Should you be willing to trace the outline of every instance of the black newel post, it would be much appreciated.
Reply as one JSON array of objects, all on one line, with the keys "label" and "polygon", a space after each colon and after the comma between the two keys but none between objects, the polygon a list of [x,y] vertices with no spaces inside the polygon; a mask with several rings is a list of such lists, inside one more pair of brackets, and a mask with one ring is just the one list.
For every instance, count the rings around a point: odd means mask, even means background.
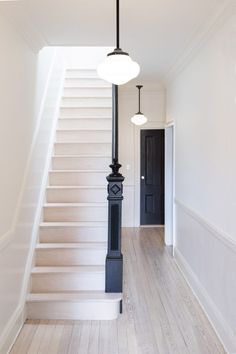
[{"label": "black newel post", "polygon": [[118,86],[112,84],[112,157],[112,163],[110,166],[113,172],[107,177],[108,185],[108,250],[106,258],[106,268],[105,291],[109,293],[112,292],[117,293],[122,292],[123,276],[123,256],[121,252],[121,229],[122,211],[123,189],[123,185],[124,177],[118,172],[121,166],[118,161]]}]

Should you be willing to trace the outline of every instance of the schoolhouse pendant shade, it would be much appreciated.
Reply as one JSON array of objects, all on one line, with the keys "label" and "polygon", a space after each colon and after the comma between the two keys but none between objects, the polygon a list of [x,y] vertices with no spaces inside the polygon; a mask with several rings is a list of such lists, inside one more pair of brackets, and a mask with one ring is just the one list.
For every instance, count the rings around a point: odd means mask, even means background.
[{"label": "schoolhouse pendant shade", "polygon": [[147,121],[147,117],[145,116],[141,113],[139,113],[135,114],[131,119],[131,122],[136,125],[142,125],[146,123]]},{"label": "schoolhouse pendant shade", "polygon": [[145,124],[147,121],[148,120],[146,116],[141,112],[140,107],[140,94],[141,88],[144,86],[140,85],[135,86],[137,87],[139,91],[138,98],[138,112],[131,118],[131,122],[134,124],[139,126]]},{"label": "schoolhouse pendant shade", "polygon": [[97,71],[99,77],[108,82],[117,85],[122,85],[128,82],[138,76],[140,69],[139,65],[131,59],[129,55],[125,53],[120,50],[120,52],[116,49],[115,51],[109,54],[104,61],[98,66]]},{"label": "schoolhouse pendant shade", "polygon": [[132,60],[128,53],[124,52],[120,47],[119,30],[119,0],[116,0],[116,47],[113,52],[109,53],[105,59],[102,63],[98,65],[97,69],[97,73],[100,78],[113,84],[118,85],[122,85],[137,77],[140,71],[140,67],[136,62]]}]

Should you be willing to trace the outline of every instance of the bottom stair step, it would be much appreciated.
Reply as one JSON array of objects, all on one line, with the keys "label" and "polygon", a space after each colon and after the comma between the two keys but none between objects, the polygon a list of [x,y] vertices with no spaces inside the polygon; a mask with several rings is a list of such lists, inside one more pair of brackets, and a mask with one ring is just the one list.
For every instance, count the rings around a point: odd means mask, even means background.
[{"label": "bottom stair step", "polygon": [[29,294],[27,298],[27,319],[35,319],[42,320],[40,319],[55,320],[112,320],[118,317],[120,309],[120,302],[122,299],[122,294],[118,293],[105,293],[101,291],[78,291],[80,292],[60,293],[51,293]]},{"label": "bottom stair step", "polygon": [[57,267],[37,267],[33,268],[31,275],[31,287],[32,293],[56,292],[77,291],[104,291],[105,285],[105,266],[88,266],[70,267],[71,266],[64,267]]}]

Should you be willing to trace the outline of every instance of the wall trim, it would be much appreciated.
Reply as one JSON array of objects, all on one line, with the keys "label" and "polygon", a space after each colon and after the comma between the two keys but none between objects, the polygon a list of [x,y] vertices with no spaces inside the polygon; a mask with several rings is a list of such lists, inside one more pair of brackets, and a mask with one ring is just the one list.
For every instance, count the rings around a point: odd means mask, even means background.
[{"label": "wall trim", "polygon": [[236,239],[235,239],[230,235],[223,231],[219,229],[208,221],[202,216],[197,213],[191,209],[183,203],[177,199],[175,198],[174,200],[175,204],[181,208],[185,213],[191,217],[200,224],[206,229],[215,237],[229,248],[235,252],[236,252]]},{"label": "wall trim", "polygon": [[185,49],[175,63],[167,72],[164,77],[164,82],[166,86],[172,82],[191,62],[203,46],[221,27],[226,21],[231,16],[236,13],[236,4],[235,0],[224,0],[222,4],[216,8],[214,12],[208,18],[206,22],[201,24],[198,29],[193,35],[191,39]]},{"label": "wall trim", "polygon": [[5,328],[0,337],[0,354],[9,354],[12,347],[22,328],[25,321],[25,311],[24,306],[20,305],[19,305],[14,312],[5,327]]},{"label": "wall trim", "polygon": [[172,127],[176,124],[175,123],[173,119],[172,121],[166,122],[165,127],[166,128]]},{"label": "wall trim", "polygon": [[197,299],[208,319],[215,331],[225,349],[227,353],[232,354],[236,354],[236,339],[231,329],[226,322],[216,306],[199,280],[179,250],[175,246],[174,251],[174,258],[176,263],[178,267]]}]

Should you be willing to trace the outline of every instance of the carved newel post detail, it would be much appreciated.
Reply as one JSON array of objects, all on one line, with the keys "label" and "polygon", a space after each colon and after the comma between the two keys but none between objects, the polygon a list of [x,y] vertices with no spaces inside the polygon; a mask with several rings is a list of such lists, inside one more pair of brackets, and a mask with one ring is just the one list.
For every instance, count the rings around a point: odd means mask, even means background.
[{"label": "carved newel post detail", "polygon": [[118,172],[121,167],[118,161],[118,86],[112,84],[112,159],[112,163],[110,166],[112,173],[107,177],[108,185],[108,250],[106,258],[106,278],[105,291],[117,293],[122,292],[123,278],[123,256],[121,252],[121,231],[122,211],[123,189],[123,185],[124,177]]}]

